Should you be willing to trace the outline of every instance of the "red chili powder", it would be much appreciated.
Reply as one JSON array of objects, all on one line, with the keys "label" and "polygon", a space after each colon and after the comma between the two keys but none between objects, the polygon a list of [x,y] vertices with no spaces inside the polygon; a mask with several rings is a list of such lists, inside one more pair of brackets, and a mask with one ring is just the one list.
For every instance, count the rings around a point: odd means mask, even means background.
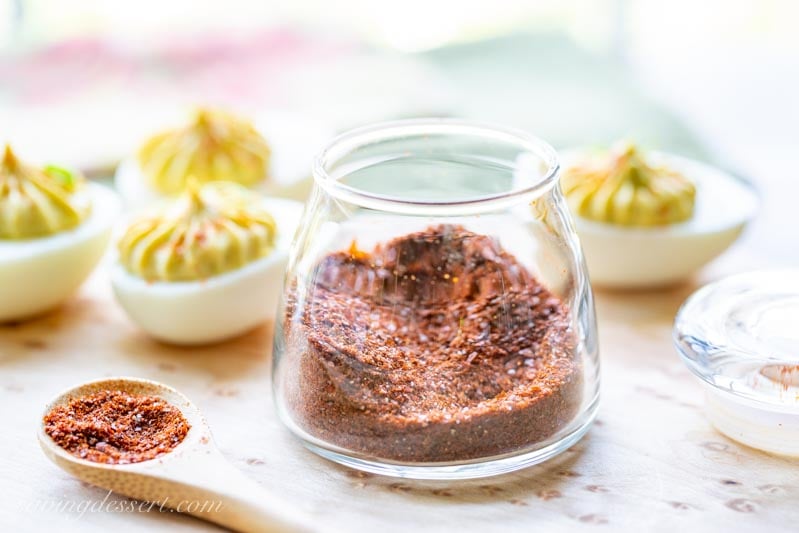
[{"label": "red chili powder", "polygon": [[162,399],[144,395],[135,395],[120,391],[101,391],[92,394],[75,398],[64,404],[55,407],[44,417],[45,431],[58,445],[77,457],[94,462],[112,464],[125,464],[146,461],[169,452],[182,442],[191,427],[179,409]]}]

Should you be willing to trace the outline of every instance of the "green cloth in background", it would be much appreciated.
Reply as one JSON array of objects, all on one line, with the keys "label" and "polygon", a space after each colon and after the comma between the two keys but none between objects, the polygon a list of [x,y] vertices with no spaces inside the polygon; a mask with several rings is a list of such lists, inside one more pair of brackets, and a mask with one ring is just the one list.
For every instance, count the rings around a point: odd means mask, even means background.
[{"label": "green cloth in background", "polygon": [[705,160],[706,155],[697,139],[680,119],[648,96],[636,82],[633,70],[618,59],[605,55],[595,54],[579,46],[564,33],[518,33],[489,40],[449,46],[421,54],[421,58],[433,66],[451,86],[453,114],[465,117],[519,127],[545,139],[558,148],[582,146],[605,146],[620,138],[628,138],[640,142],[643,147],[673,152]]}]

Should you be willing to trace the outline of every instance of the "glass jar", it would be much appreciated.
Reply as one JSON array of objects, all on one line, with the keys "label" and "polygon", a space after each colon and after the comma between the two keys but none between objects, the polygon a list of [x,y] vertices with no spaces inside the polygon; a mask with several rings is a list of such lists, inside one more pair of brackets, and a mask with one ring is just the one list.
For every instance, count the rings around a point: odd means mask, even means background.
[{"label": "glass jar", "polygon": [[314,186],[291,251],[276,328],[273,377],[276,401],[283,422],[312,450],[339,463],[375,473],[429,479],[469,478],[503,473],[543,461],[565,450],[582,436],[594,418],[598,397],[598,352],[592,295],[580,247],[558,184],[559,168],[555,151],[544,142],[523,132],[445,118],[391,122],[355,130],[334,139],[314,162]]}]

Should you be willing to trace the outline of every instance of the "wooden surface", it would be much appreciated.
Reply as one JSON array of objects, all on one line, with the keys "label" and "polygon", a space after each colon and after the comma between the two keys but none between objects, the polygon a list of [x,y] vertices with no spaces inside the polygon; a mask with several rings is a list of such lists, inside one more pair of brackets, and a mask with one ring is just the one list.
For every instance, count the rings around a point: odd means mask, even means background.
[{"label": "wooden surface", "polygon": [[[103,265],[80,293],[60,310],[34,321],[0,328],[0,406],[4,425],[0,442],[0,531],[26,531],[58,526],[62,530],[101,531],[146,531],[167,526],[179,530],[214,529],[197,520],[167,512],[120,509],[127,502],[75,480],[49,462],[38,448],[34,433],[45,402],[63,389],[83,381],[113,375],[137,376],[165,382],[185,393],[205,412],[222,453],[257,482],[308,512],[320,525],[355,531],[443,530],[455,527],[468,531],[544,530],[548,531],[653,530],[673,531],[700,526],[706,531],[791,530],[799,517],[799,472],[794,461],[769,456],[740,446],[711,429],[702,412],[702,389],[678,358],[671,344],[671,322],[680,303],[695,289],[697,281],[668,291],[645,293],[597,293],[602,365],[602,401],[597,422],[580,443],[555,460],[512,475],[459,483],[420,483],[362,474],[334,465],[308,452],[282,428],[274,412],[269,381],[271,328],[264,327],[230,343],[202,349],[180,349],[157,344],[136,329],[112,300]],[[757,264],[746,259],[741,245],[703,275],[704,280]]]}]

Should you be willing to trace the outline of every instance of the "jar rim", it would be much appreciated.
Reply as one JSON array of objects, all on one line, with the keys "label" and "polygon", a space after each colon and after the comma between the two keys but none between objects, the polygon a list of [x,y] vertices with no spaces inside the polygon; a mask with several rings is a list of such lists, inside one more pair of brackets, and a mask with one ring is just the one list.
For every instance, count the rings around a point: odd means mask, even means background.
[{"label": "jar rim", "polygon": [[[312,170],[315,183],[336,198],[364,207],[386,211],[431,210],[446,210],[461,209],[482,211],[497,208],[499,204],[513,203],[530,196],[537,196],[552,185],[557,180],[560,169],[560,162],[556,151],[549,143],[523,130],[477,121],[449,118],[415,118],[380,122],[352,129],[333,138],[314,159]],[[427,200],[374,193],[342,182],[328,172],[328,168],[338,160],[360,148],[378,141],[414,135],[445,133],[485,138],[516,145],[539,158],[546,166],[546,171],[533,183],[500,192],[452,200]],[[522,168],[515,161],[508,169],[512,171]]]}]

